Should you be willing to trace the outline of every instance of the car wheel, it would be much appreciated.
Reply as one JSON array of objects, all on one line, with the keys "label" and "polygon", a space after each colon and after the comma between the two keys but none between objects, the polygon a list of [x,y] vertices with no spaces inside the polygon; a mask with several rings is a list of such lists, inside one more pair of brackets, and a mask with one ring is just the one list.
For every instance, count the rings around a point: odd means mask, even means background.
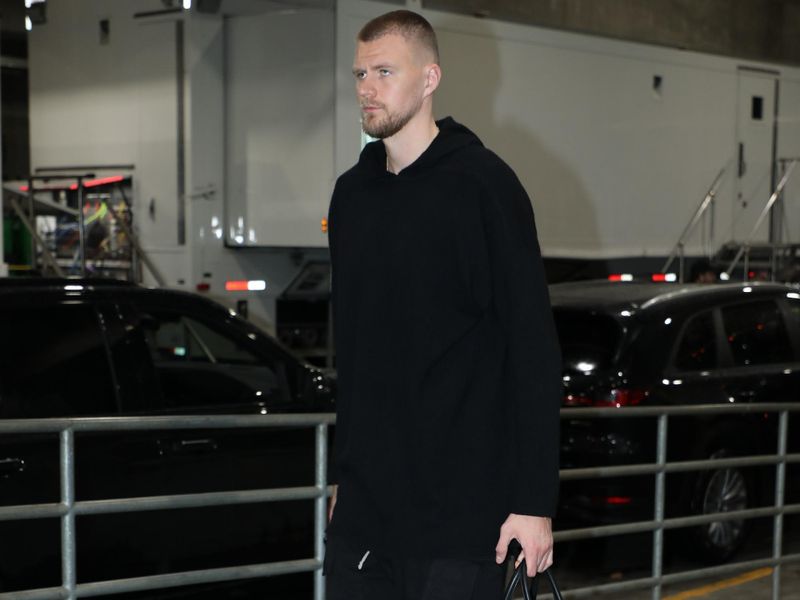
[{"label": "car wheel", "polygon": [[[701,515],[742,510],[752,505],[753,501],[752,485],[747,473],[740,468],[726,468],[699,472],[696,477],[691,505],[693,515]],[[749,521],[741,519],[715,521],[695,527],[692,531],[693,543],[691,547],[699,558],[709,562],[723,562],[732,556],[742,545],[749,530]],[[720,458],[732,455],[729,451],[721,449],[710,453],[709,458]]]}]

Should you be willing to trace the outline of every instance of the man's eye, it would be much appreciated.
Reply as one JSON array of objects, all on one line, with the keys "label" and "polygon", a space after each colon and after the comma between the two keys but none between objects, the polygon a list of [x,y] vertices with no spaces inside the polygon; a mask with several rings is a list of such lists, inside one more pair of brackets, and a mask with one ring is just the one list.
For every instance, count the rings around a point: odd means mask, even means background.
[{"label": "man's eye", "polygon": [[380,69],[379,72],[381,76],[388,76],[390,73],[391,72],[387,69]]},{"label": "man's eye", "polygon": [[354,73],[355,78],[359,80],[364,79],[364,78],[366,74],[363,72],[358,72]]}]

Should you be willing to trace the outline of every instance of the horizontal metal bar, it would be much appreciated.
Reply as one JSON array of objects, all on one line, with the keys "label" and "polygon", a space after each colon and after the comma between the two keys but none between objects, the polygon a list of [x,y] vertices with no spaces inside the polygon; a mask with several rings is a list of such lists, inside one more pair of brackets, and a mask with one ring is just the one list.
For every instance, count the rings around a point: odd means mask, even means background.
[{"label": "horizontal metal bar", "polygon": [[321,424],[335,424],[335,417],[334,413],[311,413],[305,414],[247,415],[217,415],[138,417],[61,418],[53,419],[20,419],[0,420],[0,434],[21,433],[54,433],[70,427],[76,432],[142,431],[172,429],[222,429],[245,428],[300,427],[311,427]]},{"label": "horizontal metal bar", "polygon": [[[285,427],[289,426],[310,427],[320,424],[335,424],[334,413],[309,413],[305,414],[242,415],[202,415],[180,416],[138,417],[60,418],[54,419],[12,419],[0,421],[0,434],[13,433],[37,433],[58,432],[66,428],[72,428],[75,432],[100,431],[135,431],[169,429],[213,429]],[[759,404],[722,404],[682,406],[627,407],[623,410],[615,408],[561,408],[561,418],[571,419],[583,417],[602,418],[637,418],[664,415],[706,415],[768,413],[784,411],[800,413],[800,403],[763,403]]]},{"label": "horizontal metal bar", "polygon": [[[76,502],[76,514],[84,515],[117,513],[150,510],[250,503],[313,499],[319,496],[316,486],[304,487],[230,491],[180,495],[86,501]],[[45,504],[17,505],[0,507],[0,521],[48,518],[57,518],[67,513],[66,507],[59,503]],[[325,490],[326,498],[333,494],[333,485],[328,485]]]},{"label": "horizontal metal bar", "polygon": [[673,517],[660,522],[654,520],[634,522],[564,530],[554,532],[554,542],[562,542],[598,538],[625,534],[650,532],[662,525],[666,529],[671,529],[727,520],[760,518],[772,516],[779,513],[790,514],[800,513],[800,504],[791,504],[781,508],[771,507],[762,507],[732,511],[713,513],[702,515],[683,517]]},{"label": "horizontal metal bar", "polygon": [[[562,595],[567,598],[579,598],[603,594],[651,588],[655,584],[669,585],[687,582],[714,576],[725,575],[760,568],[800,562],[800,554],[783,555],[780,559],[758,559],[715,566],[656,577],[648,577],[632,580],[566,590],[562,590]],[[552,598],[552,594],[540,594],[536,596],[542,600],[548,600]]]},{"label": "horizontal metal bar", "polygon": [[75,503],[75,515],[90,515],[187,508],[296,500],[316,499],[321,494],[315,486],[301,487],[220,492],[144,497],[121,499],[83,501]]},{"label": "horizontal metal bar", "polygon": [[59,503],[49,503],[47,504],[15,505],[0,507],[0,521],[21,520],[47,518],[57,518],[67,513],[67,510],[65,506]]},{"label": "horizontal metal bar", "polygon": [[[185,572],[81,584],[76,589],[78,597],[90,597],[105,594],[115,594],[127,592],[176,587],[186,585],[231,581],[256,577],[263,577],[313,571],[321,567],[321,562],[314,559],[303,559],[289,561]],[[59,600],[66,597],[66,592],[59,587],[0,593],[0,600]]]},{"label": "horizontal metal bar", "polygon": [[558,530],[553,533],[554,542],[565,542],[579,540],[599,538],[625,534],[649,532],[657,528],[659,524],[656,520],[649,521],[638,521],[630,523],[624,523],[572,529],[564,530]]},{"label": "horizontal metal bar", "polygon": [[55,587],[51,588],[43,588],[31,590],[10,592],[4,593],[0,592],[0,600],[59,600],[66,599],[68,595],[65,589],[61,587]]},{"label": "horizontal metal bar", "polygon": [[793,412],[800,412],[800,402],[782,403],[771,402],[769,403],[732,404],[715,404],[667,406],[627,406],[623,408],[611,407],[596,407],[562,408],[560,412],[562,418],[572,419],[584,417],[613,418],[629,418],[652,417],[664,414],[672,416],[694,416],[703,415],[769,413],[784,411]]},{"label": "horizontal metal bar", "polygon": [[[741,457],[721,458],[685,461],[680,461],[669,463],[662,467],[655,463],[562,469],[560,473],[561,480],[568,480],[656,474],[661,471],[669,473],[738,467],[772,465],[780,463],[783,459],[774,455],[751,455]],[[787,454],[786,463],[800,463],[800,454]]]},{"label": "horizontal metal bar", "polygon": [[154,589],[163,589],[196,584],[220,582],[314,571],[322,566],[321,561],[313,559],[298,560],[240,566],[157,575],[80,584],[76,586],[77,597],[90,597],[108,594],[116,594]]}]

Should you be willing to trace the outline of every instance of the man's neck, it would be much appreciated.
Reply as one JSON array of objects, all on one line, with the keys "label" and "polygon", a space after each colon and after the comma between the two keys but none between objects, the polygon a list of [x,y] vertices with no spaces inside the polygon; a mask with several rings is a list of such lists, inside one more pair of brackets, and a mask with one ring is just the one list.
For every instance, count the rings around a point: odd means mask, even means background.
[{"label": "man's neck", "polygon": [[432,116],[428,114],[425,118],[413,119],[400,131],[394,135],[383,140],[387,156],[387,170],[396,174],[412,164],[429,146],[438,133],[438,129]]}]

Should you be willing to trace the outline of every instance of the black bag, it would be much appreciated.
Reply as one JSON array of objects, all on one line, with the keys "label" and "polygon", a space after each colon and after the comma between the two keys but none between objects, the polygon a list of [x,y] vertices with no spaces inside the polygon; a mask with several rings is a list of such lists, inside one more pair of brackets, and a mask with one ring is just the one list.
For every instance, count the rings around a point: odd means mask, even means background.
[{"label": "black bag", "polygon": [[[533,583],[527,575],[526,563],[524,558],[515,570],[513,575],[504,593],[503,600],[512,600],[514,593],[518,586],[522,586],[523,596],[524,600],[535,600],[536,596],[536,591],[532,591]],[[549,580],[550,586],[555,600],[562,600],[561,593],[550,569],[546,569],[543,573],[539,573],[534,579],[535,580],[543,575]],[[513,541],[509,553],[509,559],[514,562],[521,549],[516,541]]]}]

